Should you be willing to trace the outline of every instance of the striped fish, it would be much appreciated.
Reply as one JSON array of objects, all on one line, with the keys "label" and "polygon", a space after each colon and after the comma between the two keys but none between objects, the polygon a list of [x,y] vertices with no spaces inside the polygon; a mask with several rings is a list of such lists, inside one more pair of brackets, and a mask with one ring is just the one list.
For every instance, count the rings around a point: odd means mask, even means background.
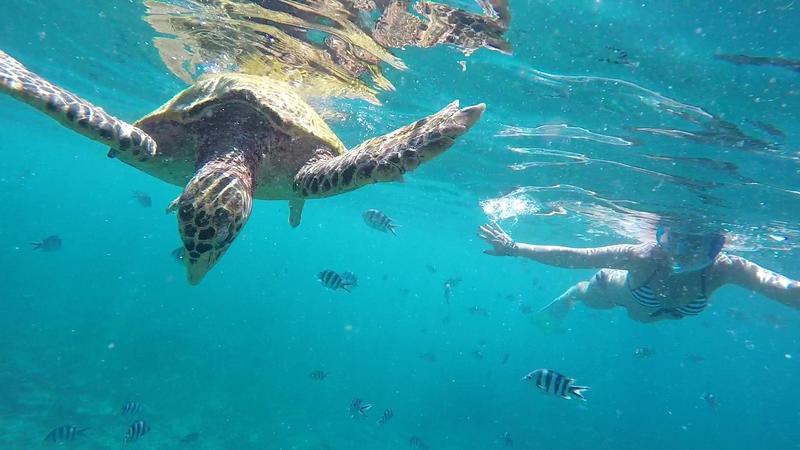
[{"label": "striped fish", "polygon": [[359,398],[355,398],[351,401],[350,408],[350,412],[351,418],[357,418],[366,417],[366,412],[374,406],[370,403],[365,403]]},{"label": "striped fish", "polygon": [[362,217],[367,225],[374,229],[384,232],[390,232],[396,236],[396,229],[400,225],[395,224],[392,219],[377,209],[369,209],[362,214]]},{"label": "striped fish", "polygon": [[128,428],[123,441],[126,444],[137,440],[145,434],[150,431],[150,427],[142,420],[137,420],[131,424]]},{"label": "striped fish", "polygon": [[555,395],[565,399],[572,399],[572,395],[580,399],[586,401],[582,393],[590,388],[586,386],[581,386],[573,385],[575,380],[565,376],[555,371],[547,369],[538,369],[529,373],[523,377],[523,381],[533,381],[537,388],[549,394]]},{"label": "striped fish", "polygon": [[387,423],[388,421],[392,419],[394,414],[392,409],[390,408],[386,408],[388,409],[385,409],[381,417],[375,422],[379,425],[383,425]]},{"label": "striped fish", "polygon": [[121,409],[121,412],[123,415],[139,413],[142,409],[141,404],[135,401],[129,401],[124,404]]},{"label": "striped fish", "polygon": [[327,288],[333,290],[342,289],[350,293],[350,287],[355,287],[357,284],[357,277],[351,272],[343,272],[341,275],[331,270],[324,270],[318,274],[318,280]]},{"label": "striped fish", "polygon": [[328,377],[328,373],[321,370],[317,369],[309,373],[309,378],[315,381],[321,381]]},{"label": "striped fish", "polygon": [[79,436],[91,428],[87,428],[79,429],[74,426],[67,425],[63,426],[60,426],[54,429],[45,437],[44,441],[46,441],[57,443],[65,443],[74,441]]},{"label": "striped fish", "polygon": [[429,448],[428,446],[420,437],[416,436],[411,436],[408,441],[409,446],[412,448],[416,449],[425,450]]}]

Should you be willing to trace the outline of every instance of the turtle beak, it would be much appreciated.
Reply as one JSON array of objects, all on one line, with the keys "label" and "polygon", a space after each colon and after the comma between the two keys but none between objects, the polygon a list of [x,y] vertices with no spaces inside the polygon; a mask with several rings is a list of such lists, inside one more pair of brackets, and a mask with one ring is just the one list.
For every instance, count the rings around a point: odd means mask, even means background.
[{"label": "turtle beak", "polygon": [[194,262],[190,262],[188,257],[187,259],[186,257],[185,262],[187,277],[188,282],[192,285],[198,285],[211,268],[213,264],[210,264],[206,261],[202,261],[207,258],[203,258]]}]

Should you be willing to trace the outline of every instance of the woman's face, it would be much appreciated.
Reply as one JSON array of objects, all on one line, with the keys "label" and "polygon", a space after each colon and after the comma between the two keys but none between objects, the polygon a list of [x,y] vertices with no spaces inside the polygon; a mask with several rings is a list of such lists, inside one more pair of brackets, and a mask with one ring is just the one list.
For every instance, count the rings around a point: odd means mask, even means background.
[{"label": "woman's face", "polygon": [[682,233],[666,229],[657,236],[658,244],[668,256],[671,262],[672,268],[675,273],[690,272],[704,269],[713,263],[715,257],[719,249],[713,248],[718,237],[713,235],[703,235]]}]

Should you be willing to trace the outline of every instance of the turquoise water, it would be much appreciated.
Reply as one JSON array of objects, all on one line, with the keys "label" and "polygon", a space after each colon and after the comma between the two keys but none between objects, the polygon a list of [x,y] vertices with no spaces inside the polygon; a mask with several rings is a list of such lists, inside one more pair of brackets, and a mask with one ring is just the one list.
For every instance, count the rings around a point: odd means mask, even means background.
[{"label": "turquoise water", "polygon": [[[336,105],[352,119],[331,124],[348,147],[438,110],[453,99],[488,104],[484,118],[447,153],[407,177],[405,183],[376,185],[346,195],[307,203],[300,228],[288,228],[286,202],[256,201],[251,219],[229,252],[198,287],[190,287],[169,252],[179,244],[174,217],[162,211],[181,191],[106,157],[105,148],[66,130],[28,107],[0,96],[0,177],[5,213],[0,216],[0,265],[3,269],[0,309],[0,449],[37,449],[48,432],[61,424],[94,428],[67,448],[118,448],[132,417],[118,414],[125,401],[139,401],[151,431],[129,447],[145,449],[405,449],[416,435],[431,449],[502,449],[504,432],[511,434],[515,448],[798,449],[798,313],[736,287],[723,287],[700,317],[647,325],[631,322],[623,311],[577,310],[559,327],[530,314],[592,271],[557,269],[525,261],[487,257],[475,233],[478,224],[498,219],[519,241],[594,247],[641,239],[650,213],[691,212],[727,229],[735,252],[796,279],[800,276],[798,259],[800,74],[781,68],[733,65],[712,58],[718,52],[800,58],[800,7],[792,2],[511,1],[510,56],[482,49],[468,56],[451,47],[393,49],[409,68],[384,70],[397,91],[379,93],[381,107],[352,99]],[[0,16],[0,47],[42,75],[130,121],[160,105],[186,85],[167,70],[150,42],[156,34],[141,18],[145,7],[139,2],[9,0]],[[710,116],[725,119],[759,140],[771,139],[747,120],[768,122],[784,131],[786,140],[769,151],[673,139],[631,130],[636,127],[694,130]],[[592,387],[584,404],[540,395],[519,379],[530,370],[552,368]],[[325,269],[356,272],[360,284],[351,294],[323,289],[315,275]],[[365,227],[360,213],[379,208],[401,225],[398,238]],[[354,396],[374,404],[367,420],[351,420],[347,409]],[[57,233],[64,246],[57,252],[33,252],[28,244]],[[566,124],[573,137],[537,135],[536,126]],[[716,169],[698,160],[653,158],[709,158],[736,164],[737,171]],[[448,305],[443,294],[445,279],[461,278]],[[154,206],[145,209],[131,197],[136,190],[150,194]],[[616,53],[607,47],[625,49],[631,64],[607,63]],[[395,415],[384,427],[374,423],[386,407]],[[637,346],[656,350],[650,358],[633,358]],[[708,391],[720,401],[715,410],[699,397]],[[320,382],[308,377],[316,369],[330,374]],[[463,0],[451,4],[477,12],[477,6]],[[193,431],[201,434],[194,443],[179,442]],[[489,316],[470,314],[472,306],[486,309]],[[558,207],[567,214],[543,216]]]}]

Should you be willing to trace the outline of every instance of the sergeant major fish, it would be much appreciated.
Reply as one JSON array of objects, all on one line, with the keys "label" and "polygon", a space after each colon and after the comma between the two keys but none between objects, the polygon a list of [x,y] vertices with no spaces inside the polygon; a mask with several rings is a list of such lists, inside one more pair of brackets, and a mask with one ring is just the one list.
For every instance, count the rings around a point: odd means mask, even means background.
[{"label": "sergeant major fish", "polygon": [[137,440],[145,434],[150,431],[150,427],[142,420],[137,420],[130,425],[127,430],[123,440],[123,445]]},{"label": "sergeant major fish", "polygon": [[715,410],[719,407],[719,403],[716,397],[713,393],[705,393],[699,398],[705,401],[710,408]]},{"label": "sergeant major fish", "polygon": [[382,425],[386,424],[389,420],[391,420],[394,414],[392,409],[390,408],[386,408],[388,409],[385,409],[381,417],[375,422],[379,425]]},{"label": "sergeant major fish", "polygon": [[386,232],[390,232],[396,236],[396,229],[400,225],[395,224],[392,219],[377,209],[369,209],[362,214],[362,218],[368,226],[379,231]]},{"label": "sergeant major fish", "polygon": [[64,425],[66,426],[59,426],[48,433],[44,440],[55,443],[65,443],[74,441],[79,436],[83,435],[89,428],[78,429],[76,426]]},{"label": "sergeant major fish", "polygon": [[50,252],[59,250],[61,248],[62,244],[61,238],[57,235],[51,235],[38,242],[32,242],[31,245],[34,250],[40,250],[46,252]]},{"label": "sergeant major fish", "polygon": [[357,283],[357,277],[351,272],[343,272],[341,275],[331,270],[324,270],[318,274],[318,280],[327,288],[333,290],[342,289],[348,292],[351,292],[350,287],[356,287]]},{"label": "sergeant major fish", "polygon": [[454,287],[458,285],[461,282],[461,278],[450,278],[445,281],[444,286],[444,296],[446,301],[449,305],[451,299],[453,298],[453,291]]},{"label": "sergeant major fish", "polygon": [[317,381],[321,381],[328,377],[328,373],[322,370],[317,369],[309,373],[309,378],[312,380]]},{"label": "sergeant major fish", "polygon": [[512,447],[513,445],[513,440],[511,436],[510,432],[506,431],[502,436],[502,440],[503,442],[506,447]]},{"label": "sergeant major fish", "polygon": [[135,401],[128,401],[122,406],[121,411],[123,415],[139,413],[142,409],[141,404]]},{"label": "sergeant major fish", "polygon": [[143,207],[148,208],[152,206],[152,199],[147,193],[139,191],[135,191],[133,194],[133,198]]},{"label": "sergeant major fish", "polygon": [[351,401],[350,408],[350,412],[351,418],[355,418],[366,417],[366,412],[374,406],[370,403],[365,403],[359,398],[355,398]]},{"label": "sergeant major fish", "polygon": [[582,400],[586,400],[583,395],[584,391],[589,390],[589,386],[578,386],[573,384],[575,380],[565,376],[555,371],[547,369],[538,369],[529,373],[523,377],[523,381],[532,381],[538,389],[550,394],[566,399],[572,399],[571,394]]},{"label": "sergeant major fish", "polygon": [[416,449],[425,450],[429,448],[428,446],[420,437],[416,436],[411,436],[408,440],[409,447]]}]

